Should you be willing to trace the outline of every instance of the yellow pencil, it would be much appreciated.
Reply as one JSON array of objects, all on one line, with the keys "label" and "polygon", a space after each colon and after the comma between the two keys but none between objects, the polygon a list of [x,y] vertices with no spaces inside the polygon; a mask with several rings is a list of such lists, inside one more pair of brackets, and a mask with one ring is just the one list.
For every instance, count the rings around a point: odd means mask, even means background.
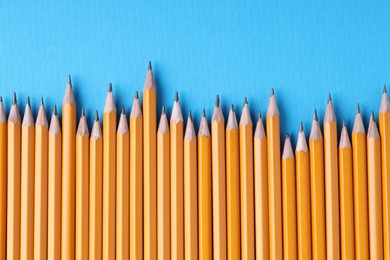
[{"label": "yellow pencil", "polygon": [[117,156],[116,160],[117,164],[116,171],[117,171],[116,186],[116,259],[129,259],[129,208],[130,204],[129,189],[130,182],[129,163],[130,154],[129,149],[130,144],[129,137],[129,129],[124,106],[123,106],[119,121],[117,132]]},{"label": "yellow pencil", "polygon": [[42,97],[41,103],[36,121],[35,132],[35,191],[34,200],[35,198],[34,207],[34,259],[47,259],[47,218],[48,210],[47,212],[48,202],[48,123]]},{"label": "yellow pencil", "polygon": [[337,144],[337,123],[333,107],[330,93],[329,92],[328,102],[324,119],[324,153],[325,173],[326,217],[326,236],[327,256],[332,259],[340,259],[340,238],[339,215],[339,199],[338,166],[337,151],[338,153]]},{"label": "yellow pencil", "polygon": [[158,217],[158,232],[157,230],[158,238],[158,259],[166,260],[170,259],[171,242],[170,233],[170,225],[171,221],[170,216],[170,160],[169,161],[170,153],[170,141],[169,126],[164,107],[163,106],[157,133],[157,184],[158,204],[157,202],[158,210],[157,209]]},{"label": "yellow pencil", "polygon": [[102,256],[104,260],[109,260],[115,258],[115,203],[116,158],[116,116],[117,118],[115,103],[112,91],[112,86],[110,82],[108,90],[103,116],[103,224],[102,235],[103,239],[102,244]]},{"label": "yellow pencil", "polygon": [[72,89],[71,79],[69,75],[62,107],[62,129],[63,133],[62,138],[62,189],[61,232],[61,260],[69,260],[74,258],[75,250],[74,252],[75,244],[75,170],[76,170],[75,166],[76,120],[76,105]]},{"label": "yellow pencil", "polygon": [[188,116],[184,140],[184,213],[185,221],[184,219],[185,228],[184,232],[185,236],[184,240],[185,242],[185,259],[192,260],[198,260],[198,199],[197,188],[198,190],[197,181],[197,149],[196,136],[191,114],[191,111]]},{"label": "yellow pencil", "polygon": [[320,126],[318,122],[317,112],[315,111],[309,140],[310,160],[310,170],[311,192],[311,208],[312,216],[311,214],[312,232],[312,255],[313,259],[326,259],[326,251],[325,228],[325,194],[324,171],[323,138]]},{"label": "yellow pencil", "polygon": [[296,148],[295,154],[296,158],[296,179],[297,213],[298,253],[298,259],[302,260],[305,259],[311,259],[312,255],[311,244],[311,222],[310,189],[310,173],[309,152],[304,131],[302,122],[300,122],[300,128]]},{"label": "yellow pencil", "polygon": [[6,227],[7,219],[6,221],[7,211],[7,122],[2,99],[0,95],[0,258],[5,260],[6,254],[6,237],[7,233],[6,231]]},{"label": "yellow pencil", "polygon": [[297,259],[298,254],[297,251],[297,239],[296,222],[296,186],[295,167],[295,161],[291,143],[289,135],[287,133],[286,137],[282,157],[282,185],[283,207],[283,237],[284,259]]},{"label": "yellow pencil", "polygon": [[54,106],[49,130],[48,151],[48,217],[47,259],[51,260],[60,259],[61,255],[61,182],[62,174],[61,176],[62,168],[62,139],[61,128],[57,112],[56,106]]},{"label": "yellow pencil", "polygon": [[369,259],[369,244],[368,240],[369,236],[368,225],[368,205],[367,182],[367,167],[366,138],[366,134],[361,115],[359,105],[358,107],[353,128],[352,135],[353,165],[354,199],[354,212],[355,234],[355,256],[357,260]]},{"label": "yellow pencil", "polygon": [[184,187],[183,148],[183,134],[184,124],[178,96],[178,93],[176,92],[170,123],[170,148],[171,154],[170,173],[171,215],[171,259],[184,259]]},{"label": "yellow pencil", "polygon": [[226,222],[226,183],[225,160],[225,130],[223,113],[220,104],[219,96],[217,96],[213,114],[211,121],[212,159],[212,188],[213,196],[212,194],[213,206],[213,259],[227,259]]},{"label": "yellow pencil", "polygon": [[[156,87],[152,71],[151,62],[149,62],[143,93],[143,108],[144,118],[143,135],[144,141],[143,145],[144,157],[144,258],[150,260],[155,260],[157,257],[157,220],[156,216],[157,212],[157,183],[156,166],[157,162],[156,153],[156,126],[157,122],[156,109]],[[173,260],[175,255],[172,249],[172,254]]]},{"label": "yellow pencil", "polygon": [[89,200],[89,259],[101,259],[102,251],[102,189],[103,157],[103,141],[101,125],[98,114],[98,110],[96,113],[95,120],[92,128],[90,140],[90,161]]},{"label": "yellow pencil", "polygon": [[227,246],[228,250],[227,255],[229,260],[236,259],[240,259],[241,255],[241,248],[240,244],[241,240],[240,229],[241,222],[240,221],[240,181],[239,148],[239,131],[236,116],[233,105],[230,108],[226,129],[226,165],[227,211]]},{"label": "yellow pencil", "polygon": [[384,86],[381,103],[379,111],[379,124],[381,140],[382,170],[382,183],[383,215],[383,231],[384,253],[384,259],[389,260],[390,258],[390,163],[390,108],[386,86]]},{"label": "yellow pencil", "polygon": [[281,259],[283,251],[282,242],[282,206],[281,175],[280,148],[280,117],[273,88],[272,89],[268,107],[266,119],[267,137],[268,165],[268,182],[269,204],[269,213],[270,259]]},{"label": "yellow pencil", "polygon": [[21,201],[20,197],[21,173],[21,124],[20,115],[15,92],[14,94],[12,104],[8,119],[7,140],[7,214],[7,247],[6,251],[8,260],[19,259],[20,255],[20,206]]},{"label": "yellow pencil", "polygon": [[140,101],[138,97],[138,92],[136,92],[130,116],[130,232],[130,259],[133,260],[143,259],[143,206],[142,202],[143,194],[143,155],[142,151],[143,121]]},{"label": "yellow pencil", "polygon": [[28,98],[22,124],[22,132],[21,155],[21,216],[20,229],[21,233],[20,238],[20,255],[21,259],[33,259],[34,255],[34,186],[35,152],[35,126],[30,103],[30,99]]},{"label": "yellow pencil", "polygon": [[254,223],[254,206],[253,163],[253,135],[252,122],[249,111],[247,100],[245,97],[239,125],[240,163],[240,183],[241,205],[241,235],[242,259],[246,260],[249,259],[255,259],[255,249],[254,232],[255,228]]},{"label": "yellow pencil", "polygon": [[374,117],[374,113],[371,113],[370,121],[367,133],[367,158],[368,180],[368,195],[369,217],[369,230],[370,252],[370,259],[383,259],[383,245],[382,222],[382,208],[381,189],[382,191],[381,182],[381,173],[380,142],[380,137]]},{"label": "yellow pencil", "polygon": [[205,114],[205,110],[203,110],[202,118],[200,123],[198,135],[198,212],[199,234],[199,259],[212,259],[212,199],[211,160],[211,139],[207,119]]},{"label": "yellow pencil", "polygon": [[76,135],[76,242],[75,250],[76,252],[76,259],[88,259],[88,228],[89,186],[89,132],[84,109],[82,109],[81,116]]},{"label": "yellow pencil", "polygon": [[353,204],[353,189],[352,152],[351,145],[346,126],[344,121],[340,139],[339,148],[339,162],[340,184],[340,218],[341,240],[341,259],[355,259],[354,248],[354,227]]}]

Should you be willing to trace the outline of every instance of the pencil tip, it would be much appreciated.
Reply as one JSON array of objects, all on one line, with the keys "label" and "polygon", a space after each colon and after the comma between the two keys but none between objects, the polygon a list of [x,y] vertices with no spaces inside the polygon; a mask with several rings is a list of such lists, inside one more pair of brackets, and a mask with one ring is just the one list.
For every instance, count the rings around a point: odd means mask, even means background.
[{"label": "pencil tip", "polygon": [[317,111],[315,108],[314,113],[314,120],[317,121],[318,121]]},{"label": "pencil tip", "polygon": [[0,97],[0,103],[2,103],[3,102],[2,97],[1,95]]},{"label": "pencil tip", "polygon": [[304,122],[300,121],[300,126],[299,131],[302,132],[304,131],[303,127],[303,123]]},{"label": "pencil tip", "polygon": [[202,117],[206,117],[206,113],[204,108],[203,107],[202,116]]},{"label": "pencil tip", "polygon": [[360,107],[359,102],[357,105],[356,114],[360,114]]},{"label": "pencil tip", "polygon": [[371,113],[370,120],[371,121],[375,121],[375,118],[373,110]]},{"label": "pencil tip", "polygon": [[235,105],[231,104],[230,108],[233,113],[234,111],[234,106]]},{"label": "pencil tip", "polygon": [[177,102],[179,101],[179,98],[177,90],[175,93],[174,101]]},{"label": "pencil tip", "polygon": [[135,99],[139,99],[139,94],[137,90],[135,93]]},{"label": "pencil tip", "polygon": [[260,111],[258,113],[258,120],[261,120],[262,119],[262,115]]},{"label": "pencil tip", "polygon": [[328,103],[332,101],[331,94],[329,91],[328,96]]},{"label": "pencil tip", "polygon": [[84,117],[85,115],[85,111],[83,107],[82,108],[81,113],[81,117]]},{"label": "pencil tip", "polygon": [[58,106],[54,105],[53,113],[56,117],[58,115],[57,111],[57,107]]},{"label": "pencil tip", "polygon": [[346,127],[346,123],[344,119],[343,122],[343,127]]},{"label": "pencil tip", "polygon": [[148,70],[151,71],[152,69],[152,64],[150,60],[148,63]]},{"label": "pencil tip", "polygon": [[112,83],[109,83],[108,90],[109,93],[112,93]]},{"label": "pencil tip", "polygon": [[125,114],[125,107],[126,106],[122,105],[122,109],[121,113],[124,114]]},{"label": "pencil tip", "polygon": [[218,107],[220,106],[220,102],[219,95],[216,96],[215,106]]},{"label": "pencil tip", "polygon": [[271,88],[271,96],[275,95],[274,94],[274,88]]},{"label": "pencil tip", "polygon": [[96,110],[95,121],[99,121],[99,117],[98,110]]},{"label": "pencil tip", "polygon": [[41,98],[41,104],[43,107],[44,104],[44,100],[42,96]]},{"label": "pencil tip", "polygon": [[31,107],[30,101],[30,97],[28,97],[27,100],[26,104],[30,107]]},{"label": "pencil tip", "polygon": [[16,92],[13,93],[13,98],[12,103],[13,105],[17,104]]},{"label": "pencil tip", "polygon": [[72,86],[71,79],[71,77],[69,73],[68,75],[68,82],[67,80],[68,85]]},{"label": "pencil tip", "polygon": [[162,112],[160,113],[165,114],[165,106],[162,106]]},{"label": "pencil tip", "polygon": [[192,120],[192,113],[193,112],[189,111],[188,118]]},{"label": "pencil tip", "polygon": [[383,94],[387,93],[386,84],[384,84],[383,90]]},{"label": "pencil tip", "polygon": [[289,134],[287,132],[286,134],[286,139],[290,138],[289,137]]},{"label": "pencil tip", "polygon": [[244,107],[247,103],[248,105],[247,98],[248,97],[244,97]]}]

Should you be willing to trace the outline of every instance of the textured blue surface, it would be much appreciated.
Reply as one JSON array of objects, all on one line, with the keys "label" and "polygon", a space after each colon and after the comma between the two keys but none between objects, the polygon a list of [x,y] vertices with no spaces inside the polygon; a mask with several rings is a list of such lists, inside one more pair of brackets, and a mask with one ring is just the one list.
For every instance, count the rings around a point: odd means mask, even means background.
[{"label": "textured blue surface", "polygon": [[378,112],[383,84],[390,81],[390,5],[388,1],[213,1],[108,1],[15,1],[2,0],[0,4],[0,93],[4,98],[8,113],[13,90],[17,92],[21,110],[29,94],[36,115],[40,97],[44,95],[49,115],[54,104],[61,105],[68,73],[72,75],[78,108],[84,105],[90,124],[96,107],[101,112],[104,105],[108,82],[112,82],[118,109],[123,103],[129,112],[135,90],[142,91],[148,60],[152,60],[158,88],[158,106],[166,105],[170,113],[175,90],[179,91],[184,114],[192,110],[197,124],[204,106],[210,119],[216,94],[220,94],[222,104],[226,119],[230,103],[235,105],[240,116],[243,97],[247,95],[253,118],[258,110],[266,112],[270,89],[274,87],[281,114],[282,136],[287,131],[292,133],[294,144],[300,120],[303,120],[308,135],[314,107],[318,109],[320,120],[323,119],[328,91],[332,93],[338,120],[345,119],[351,130],[355,111],[356,103],[360,102],[366,125],[371,110]]}]

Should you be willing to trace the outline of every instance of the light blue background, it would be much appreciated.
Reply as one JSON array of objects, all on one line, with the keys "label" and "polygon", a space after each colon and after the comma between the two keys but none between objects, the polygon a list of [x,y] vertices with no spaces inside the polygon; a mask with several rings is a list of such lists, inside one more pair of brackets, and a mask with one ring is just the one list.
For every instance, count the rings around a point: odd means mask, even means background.
[{"label": "light blue background", "polygon": [[239,116],[241,112],[243,97],[247,96],[254,120],[258,110],[265,114],[271,87],[274,87],[281,114],[282,136],[287,131],[292,133],[294,144],[300,120],[304,121],[307,135],[309,131],[314,108],[318,109],[320,120],[323,119],[328,92],[332,92],[337,118],[346,120],[351,131],[357,102],[360,102],[366,125],[371,110],[378,112],[383,84],[389,82],[390,62],[390,5],[388,1],[194,1],[16,1],[2,1],[0,3],[0,95],[4,96],[7,113],[11,102],[12,92],[16,91],[22,111],[29,94],[36,115],[40,97],[44,96],[49,116],[55,103],[61,107],[67,75],[71,73],[78,107],[84,106],[91,124],[96,107],[101,113],[105,100],[108,82],[112,82],[118,110],[123,103],[129,112],[135,90],[142,91],[148,60],[152,60],[157,83],[159,113],[163,104],[171,111],[175,90],[179,91],[184,115],[191,109],[198,124],[201,110],[204,106],[210,119],[216,94],[220,94],[222,104],[226,119],[230,103],[235,105]]}]

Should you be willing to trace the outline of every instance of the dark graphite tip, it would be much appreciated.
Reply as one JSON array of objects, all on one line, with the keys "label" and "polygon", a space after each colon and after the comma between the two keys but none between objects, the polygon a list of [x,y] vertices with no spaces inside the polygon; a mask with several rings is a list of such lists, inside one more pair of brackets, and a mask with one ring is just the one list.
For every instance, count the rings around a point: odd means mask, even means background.
[{"label": "dark graphite tip", "polygon": [[188,117],[191,121],[192,119],[192,113],[193,112],[189,111]]},{"label": "dark graphite tip", "polygon": [[54,105],[53,113],[56,117],[58,115],[57,111],[57,107],[58,106]]},{"label": "dark graphite tip", "polygon": [[271,88],[271,95],[269,96],[273,96],[274,94],[274,88]]},{"label": "dark graphite tip", "polygon": [[44,104],[44,100],[42,96],[41,98],[41,104],[43,107]]},{"label": "dark graphite tip", "polygon": [[262,116],[260,110],[258,113],[258,120],[262,120]]},{"label": "dark graphite tip", "polygon": [[82,108],[81,113],[81,117],[85,117],[85,111],[83,107]]},{"label": "dark graphite tip", "polygon": [[161,113],[162,115],[165,114],[165,106],[162,106],[162,112]]},{"label": "dark graphite tip", "polygon": [[72,86],[71,79],[71,77],[69,73],[68,75],[68,81],[67,82],[69,86]]},{"label": "dark graphite tip", "polygon": [[359,102],[357,105],[356,114],[360,114],[360,107]]},{"label": "dark graphite tip", "polygon": [[112,93],[112,83],[109,83],[108,88],[108,92],[111,93]]},{"label": "dark graphite tip", "polygon": [[314,120],[317,121],[318,121],[317,111],[315,108],[314,113]]},{"label": "dark graphite tip", "polygon": [[346,122],[347,121],[343,120],[343,127],[346,127]]},{"label": "dark graphite tip", "polygon": [[386,93],[387,93],[386,84],[384,84],[383,90],[383,94]]},{"label": "dark graphite tip", "polygon": [[139,94],[137,90],[135,93],[135,99],[139,99]]},{"label": "dark graphite tip", "polygon": [[300,126],[299,131],[302,132],[304,131],[303,127],[303,123],[304,122],[300,121]]},{"label": "dark graphite tip", "polygon": [[328,96],[328,103],[332,101],[331,94],[329,91]]},{"label": "dark graphite tip", "polygon": [[124,114],[125,114],[125,107],[126,106],[122,105],[122,109],[121,113]]},{"label": "dark graphite tip", "polygon": [[234,106],[235,105],[231,104],[230,108],[233,113],[234,111]]},{"label": "dark graphite tip", "polygon": [[216,97],[215,106],[218,107],[220,106],[220,99],[218,94]]},{"label": "dark graphite tip", "polygon": [[244,106],[248,104],[247,97],[244,97]]},{"label": "dark graphite tip", "polygon": [[174,101],[177,102],[179,101],[179,96],[177,90],[175,93]]},{"label": "dark graphite tip", "polygon": [[152,64],[150,60],[148,63],[148,70],[151,71],[152,69]]},{"label": "dark graphite tip", "polygon": [[288,133],[286,133],[286,139],[288,139],[290,137]]},{"label": "dark graphite tip", "polygon": [[30,101],[30,97],[28,97],[27,100],[26,104],[30,107],[31,107]]},{"label": "dark graphite tip", "polygon": [[202,117],[206,117],[206,113],[204,108],[203,107],[202,113]]},{"label": "dark graphite tip", "polygon": [[2,97],[1,95],[0,97],[0,103],[2,103],[3,102]]},{"label": "dark graphite tip", "polygon": [[99,121],[99,115],[98,110],[96,110],[95,121]]},{"label": "dark graphite tip", "polygon": [[375,118],[373,110],[371,113],[370,120],[375,121]]},{"label": "dark graphite tip", "polygon": [[14,105],[18,103],[17,102],[16,94],[14,91],[13,96],[12,104]]}]

